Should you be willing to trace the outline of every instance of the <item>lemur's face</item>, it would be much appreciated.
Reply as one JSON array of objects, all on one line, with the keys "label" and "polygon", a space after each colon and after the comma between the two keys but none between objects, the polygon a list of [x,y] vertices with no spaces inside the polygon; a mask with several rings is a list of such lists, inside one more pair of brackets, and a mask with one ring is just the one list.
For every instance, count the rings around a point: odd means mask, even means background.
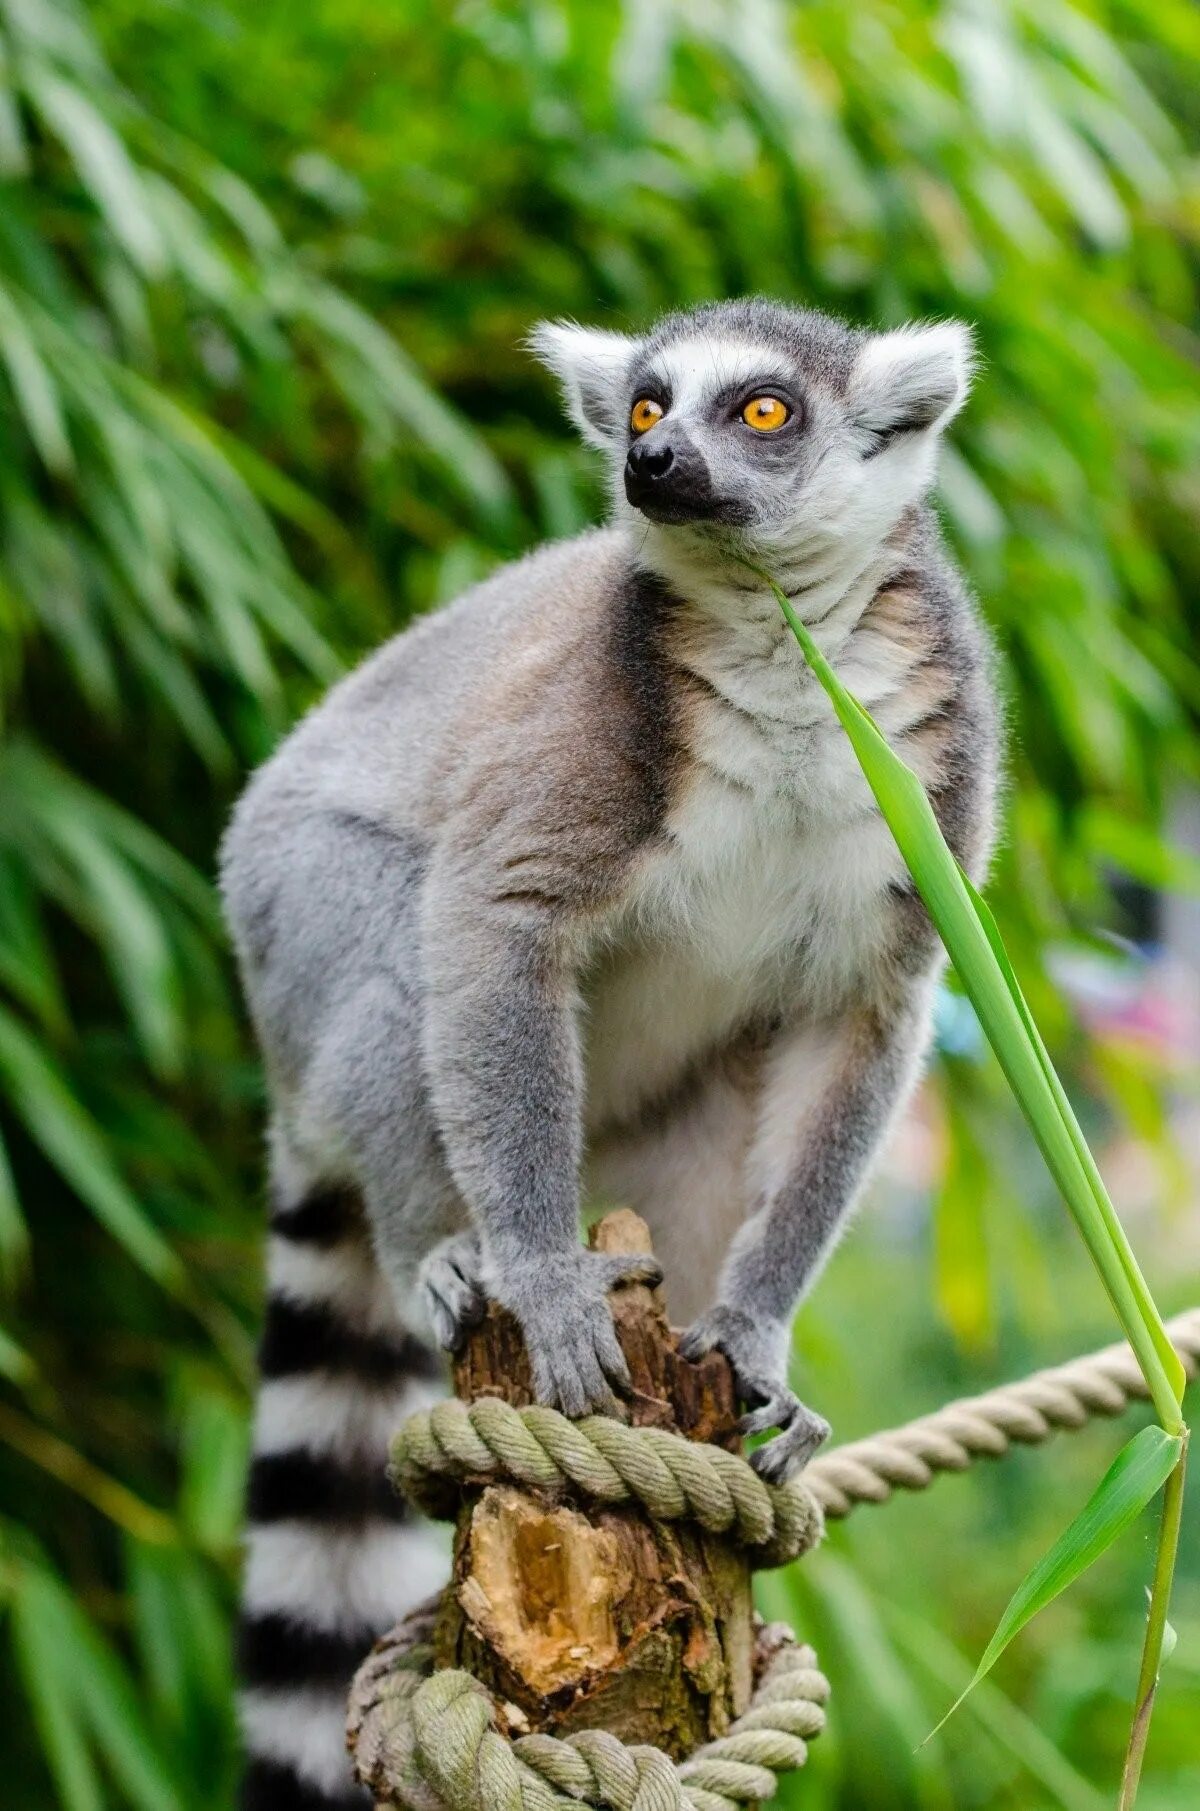
[{"label": "lemur's face", "polygon": [[823,315],[758,301],[719,304],[668,318],[642,341],[562,323],[542,325],[533,336],[533,347],[562,380],[571,413],[586,437],[608,455],[615,507],[695,541],[780,549],[801,541],[882,538],[932,478],[937,440],[966,396],[970,365],[970,334],[956,322],[876,334],[861,332]]},{"label": "lemur's face", "polygon": [[751,341],[726,340],[716,343],[697,334],[637,351],[625,382],[629,397],[628,418],[620,477],[627,502],[655,523],[747,525],[761,514],[791,507],[812,462],[814,436],[805,433],[814,405],[792,362]]}]

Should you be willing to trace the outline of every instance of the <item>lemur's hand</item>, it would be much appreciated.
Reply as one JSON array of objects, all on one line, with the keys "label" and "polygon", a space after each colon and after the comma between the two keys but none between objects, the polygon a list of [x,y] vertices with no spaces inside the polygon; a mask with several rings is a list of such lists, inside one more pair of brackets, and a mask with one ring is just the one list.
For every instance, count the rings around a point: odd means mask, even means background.
[{"label": "lemur's hand", "polygon": [[547,1256],[531,1257],[490,1277],[490,1293],[516,1316],[521,1325],[531,1363],[537,1400],[575,1418],[592,1411],[611,1412],[616,1406],[611,1386],[628,1389],[630,1381],[628,1369],[616,1335],[606,1294],[619,1282],[659,1283],[663,1272],[652,1256],[618,1254],[606,1255],[579,1248]]},{"label": "lemur's hand", "polygon": [[439,1344],[445,1349],[455,1353],[463,1345],[470,1330],[482,1321],[486,1305],[482,1279],[482,1263],[478,1238],[473,1231],[450,1236],[440,1241],[421,1263],[417,1275],[417,1285],[424,1308]]},{"label": "lemur's hand", "polygon": [[679,1349],[687,1359],[697,1360],[714,1347],[724,1353],[731,1365],[738,1394],[749,1410],[739,1422],[739,1431],[746,1435],[761,1433],[775,1426],[781,1430],[776,1438],[758,1448],[751,1456],[752,1466],[766,1481],[778,1484],[805,1465],[830,1432],[828,1423],[800,1401],[787,1383],[788,1329],[784,1324],[755,1317],[738,1308],[717,1304],[700,1317],[682,1337]]}]

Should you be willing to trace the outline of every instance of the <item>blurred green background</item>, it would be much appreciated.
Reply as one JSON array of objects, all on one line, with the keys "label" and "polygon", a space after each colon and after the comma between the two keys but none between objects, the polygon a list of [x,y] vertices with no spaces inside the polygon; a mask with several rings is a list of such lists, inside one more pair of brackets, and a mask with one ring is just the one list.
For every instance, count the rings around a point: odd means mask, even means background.
[{"label": "blurred green background", "polygon": [[[500,560],[597,517],[600,486],[519,341],[547,313],[635,329],[666,307],[758,289],[880,324],[953,311],[976,322],[985,368],[942,470],[941,508],[1000,640],[1013,736],[1006,837],[991,897],[1166,1311],[1200,1299],[1197,852],[1197,276],[1200,13],[1190,0],[811,0],[524,0],[97,0],[0,0],[0,1713],[6,1807],[166,1811],[230,1803],[233,1745],[228,1649],[259,1275],[261,1094],[212,894],[214,845],[242,774],[347,661]],[[832,1723],[788,1797],[799,1807],[1101,1807],[1115,1796],[1149,1572],[1150,1518],[1032,1628],[935,1743],[913,1752],[968,1671],[1017,1579],[1079,1505],[1119,1441],[1106,1427],[855,1519],[801,1571],[767,1581],[762,1601],[812,1634],[835,1684]],[[961,1001],[946,996],[939,1063],[878,1187],[799,1325],[804,1388],[846,1438],[1114,1336],[1104,1304]],[[1192,1513],[1142,1803],[1156,1811],[1200,1804],[1200,1541]]]}]

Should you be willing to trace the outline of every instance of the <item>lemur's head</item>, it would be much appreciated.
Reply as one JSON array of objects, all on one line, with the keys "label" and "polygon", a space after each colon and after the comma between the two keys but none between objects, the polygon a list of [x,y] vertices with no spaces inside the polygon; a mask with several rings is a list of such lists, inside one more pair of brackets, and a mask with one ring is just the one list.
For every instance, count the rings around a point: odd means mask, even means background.
[{"label": "lemur's head", "polygon": [[586,438],[609,458],[615,508],[639,512],[671,538],[774,550],[852,542],[861,548],[879,542],[931,483],[940,435],[966,399],[971,367],[970,331],[957,321],[918,325],[881,333],[858,331],[822,314],[750,298],[669,316],[642,340],[562,322],[541,324],[532,335],[531,347],[561,380],[569,412]]}]

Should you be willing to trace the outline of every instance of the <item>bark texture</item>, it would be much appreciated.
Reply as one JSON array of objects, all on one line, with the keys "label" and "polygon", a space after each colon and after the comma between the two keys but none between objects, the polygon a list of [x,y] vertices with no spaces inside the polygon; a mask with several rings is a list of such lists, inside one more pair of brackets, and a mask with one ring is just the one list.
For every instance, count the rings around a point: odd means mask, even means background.
[{"label": "bark texture", "polygon": [[[599,1508],[506,1483],[467,1495],[457,1521],[452,1579],[434,1630],[437,1665],[464,1667],[495,1692],[513,1734],[605,1727],[626,1742],[652,1743],[678,1759],[726,1730],[751,1696],[753,1651],[750,1568],[743,1552],[690,1524],[656,1525],[637,1507]],[[680,1357],[657,1290],[630,1284],[612,1292],[613,1316],[634,1383],[627,1418],[739,1450],[733,1382],[727,1362],[715,1352],[696,1365]],[[492,1394],[519,1408],[533,1401],[528,1364],[517,1322],[493,1304],[455,1367],[455,1392],[466,1400]],[[651,1247],[644,1221],[622,1209],[594,1228],[593,1244],[607,1252],[645,1252]]]}]

